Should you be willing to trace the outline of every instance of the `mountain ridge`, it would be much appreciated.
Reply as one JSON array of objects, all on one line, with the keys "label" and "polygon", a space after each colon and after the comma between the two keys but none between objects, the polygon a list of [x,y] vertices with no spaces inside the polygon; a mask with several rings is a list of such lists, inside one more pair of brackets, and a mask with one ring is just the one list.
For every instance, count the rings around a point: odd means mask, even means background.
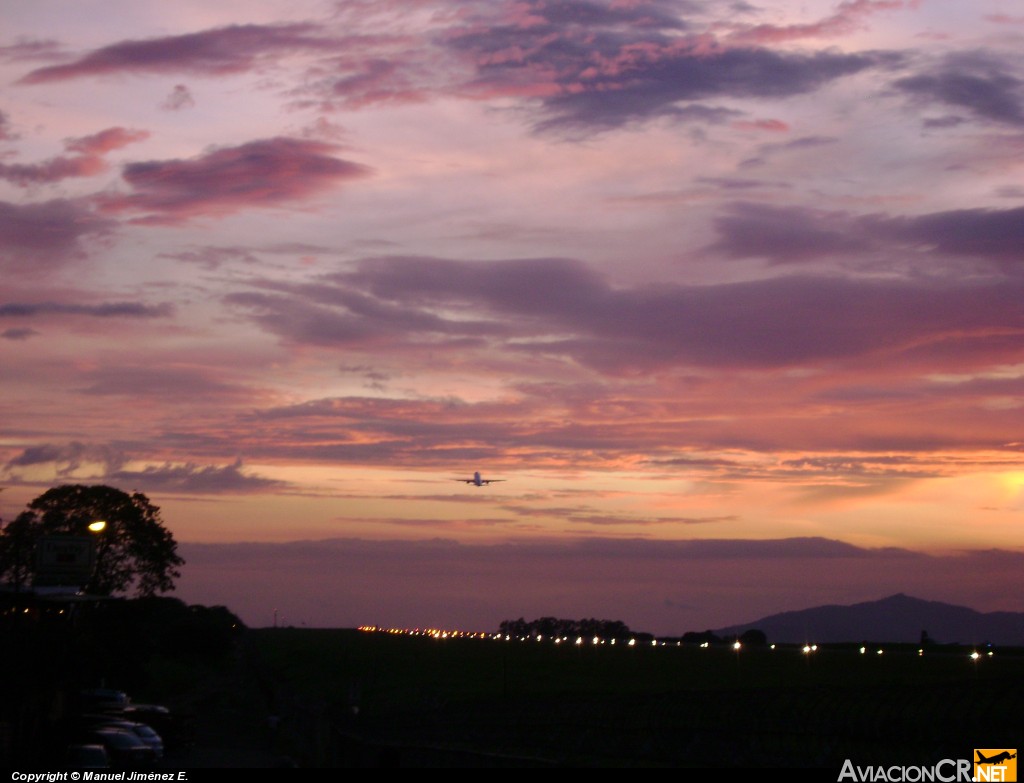
[{"label": "mountain ridge", "polygon": [[751,629],[763,631],[771,643],[831,643],[865,641],[895,643],[919,643],[924,638],[939,644],[995,644],[1007,646],[1024,646],[1024,612],[995,612],[985,613],[961,606],[911,597],[903,593],[897,593],[881,599],[849,605],[832,604],[771,615],[746,623],[726,627],[713,631],[717,636],[735,636]]}]

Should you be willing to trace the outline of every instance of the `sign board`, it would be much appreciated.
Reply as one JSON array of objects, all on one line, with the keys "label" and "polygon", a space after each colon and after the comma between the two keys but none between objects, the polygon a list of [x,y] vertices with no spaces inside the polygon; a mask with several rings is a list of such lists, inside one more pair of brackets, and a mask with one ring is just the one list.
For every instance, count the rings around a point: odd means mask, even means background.
[{"label": "sign board", "polygon": [[88,537],[64,536],[45,536],[40,539],[37,546],[35,585],[86,585],[92,574],[94,551],[94,540]]}]

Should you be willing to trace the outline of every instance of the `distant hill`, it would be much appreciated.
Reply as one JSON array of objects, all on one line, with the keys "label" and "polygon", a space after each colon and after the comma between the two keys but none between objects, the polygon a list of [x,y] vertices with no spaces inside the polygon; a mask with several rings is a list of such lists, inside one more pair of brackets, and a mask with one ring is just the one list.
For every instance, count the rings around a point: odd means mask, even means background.
[{"label": "distant hill", "polygon": [[846,606],[828,605],[773,615],[751,622],[713,631],[716,635],[724,637],[738,635],[749,629],[759,629],[765,633],[769,642],[786,643],[827,643],[863,641],[897,643],[918,643],[924,630],[934,643],[982,644],[986,642],[1004,646],[1024,646],[1024,612],[1004,612],[982,613],[968,608],[896,594],[880,600]]}]

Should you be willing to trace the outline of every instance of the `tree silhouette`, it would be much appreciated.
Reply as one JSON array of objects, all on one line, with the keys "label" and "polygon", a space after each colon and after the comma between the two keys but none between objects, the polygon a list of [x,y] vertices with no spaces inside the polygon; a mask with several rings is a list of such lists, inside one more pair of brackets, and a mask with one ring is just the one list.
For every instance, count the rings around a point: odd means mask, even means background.
[{"label": "tree silhouette", "polygon": [[499,625],[499,633],[518,637],[539,635],[545,637],[600,637],[604,639],[627,639],[638,635],[632,633],[626,624],[621,621],[613,621],[588,618],[578,620],[562,619],[546,616],[527,622],[522,616],[517,620],[504,620]]},{"label": "tree silhouette", "polygon": [[[185,562],[177,553],[177,543],[163,524],[158,509],[141,493],[130,494],[108,486],[63,485],[49,490],[37,498],[0,533],[0,574],[19,585],[25,583],[31,572],[41,537],[67,535],[93,538],[95,545],[92,574],[86,589],[98,595],[133,592],[141,597],[174,590],[174,580],[180,576],[178,569]],[[107,526],[97,534],[89,531],[89,524],[103,520]]]},{"label": "tree silhouette", "polygon": [[766,633],[759,629],[748,629],[738,637],[738,641],[745,646],[765,646],[768,642]]}]

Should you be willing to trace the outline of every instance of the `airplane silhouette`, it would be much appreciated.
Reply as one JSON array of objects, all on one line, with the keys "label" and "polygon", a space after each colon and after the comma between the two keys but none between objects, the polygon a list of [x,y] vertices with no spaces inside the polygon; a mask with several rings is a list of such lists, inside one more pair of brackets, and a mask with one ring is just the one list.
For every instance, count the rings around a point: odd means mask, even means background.
[{"label": "airplane silhouette", "polygon": [[1017,754],[1006,751],[1003,751],[989,758],[985,757],[980,751],[977,751],[978,759],[976,763],[994,764],[998,764],[1009,759],[1015,758]]},{"label": "airplane silhouette", "polygon": [[496,482],[500,482],[505,480],[483,479],[479,471],[475,471],[472,478],[466,479],[453,479],[453,480],[477,486],[481,486]]}]

